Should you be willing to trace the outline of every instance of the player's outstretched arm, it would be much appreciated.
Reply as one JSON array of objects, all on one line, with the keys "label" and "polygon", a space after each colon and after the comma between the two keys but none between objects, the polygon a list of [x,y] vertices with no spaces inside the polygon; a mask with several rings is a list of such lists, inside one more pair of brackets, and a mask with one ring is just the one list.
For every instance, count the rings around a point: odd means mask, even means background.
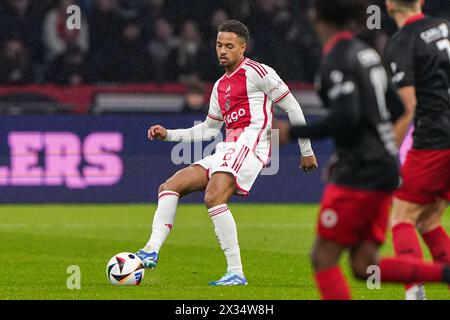
[{"label": "player's outstretched arm", "polygon": [[[288,114],[289,120],[292,126],[302,125],[306,125],[306,121],[304,115],[300,106],[298,102],[293,95],[290,93],[276,104]],[[308,157],[314,155],[311,144],[310,140],[301,138],[298,140],[302,156],[303,157]]]},{"label": "player's outstretched arm", "polygon": [[[305,125],[306,121],[301,108],[294,96],[290,93],[285,97],[277,103],[278,106],[286,112],[287,112],[291,125]],[[312,171],[318,167],[317,159],[314,155],[312,148],[311,143],[309,139],[298,139],[299,144],[302,156],[300,162],[300,166],[304,172],[308,172]]]},{"label": "player's outstretched arm", "polygon": [[205,121],[190,128],[186,129],[167,130],[163,127],[159,125],[153,126],[149,128],[148,133],[148,137],[150,140],[157,139],[165,141],[177,142],[180,141],[186,142],[205,141],[211,140],[218,135],[223,124],[223,121],[207,117]]}]

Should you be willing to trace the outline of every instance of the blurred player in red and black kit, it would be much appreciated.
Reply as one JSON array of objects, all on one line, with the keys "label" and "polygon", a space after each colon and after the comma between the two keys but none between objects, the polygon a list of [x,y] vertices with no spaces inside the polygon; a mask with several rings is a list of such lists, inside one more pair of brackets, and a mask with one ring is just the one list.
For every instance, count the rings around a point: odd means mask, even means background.
[{"label": "blurred player in red and black kit", "polygon": [[[402,184],[394,196],[392,218],[394,247],[397,255],[407,255],[423,258],[422,250],[415,230],[417,226],[435,261],[450,263],[450,239],[441,225],[440,220],[450,198],[450,43],[449,38],[450,22],[442,19],[427,17],[422,13],[420,0],[388,0],[386,3],[388,12],[395,21],[400,29],[391,39],[388,45],[386,55],[392,74],[392,81],[398,86],[398,92],[404,103],[406,111],[394,127],[399,146],[404,138],[412,121],[414,122],[413,147],[408,153],[406,160],[401,170]],[[425,299],[425,293],[421,284],[407,284],[406,299]]]},{"label": "blurred player in red and black kit", "polygon": [[403,113],[403,104],[391,85],[380,58],[374,49],[356,38],[350,30],[360,16],[364,20],[367,5],[361,0],[314,0],[311,12],[311,18],[320,40],[324,43],[322,67],[320,75],[319,93],[324,104],[331,111],[325,118],[309,125],[295,126],[290,130],[290,138],[301,137],[315,139],[330,137],[334,139],[338,159],[323,195],[317,227],[317,235],[311,257],[317,285],[323,299],[351,299],[350,289],[339,265],[340,257],[345,250],[349,251],[350,264],[355,278],[366,280],[369,276],[368,266],[379,265],[380,282],[450,282],[450,267],[439,264],[427,263],[412,257],[378,258],[379,247],[384,241],[392,195],[399,182],[399,169],[393,124]]}]

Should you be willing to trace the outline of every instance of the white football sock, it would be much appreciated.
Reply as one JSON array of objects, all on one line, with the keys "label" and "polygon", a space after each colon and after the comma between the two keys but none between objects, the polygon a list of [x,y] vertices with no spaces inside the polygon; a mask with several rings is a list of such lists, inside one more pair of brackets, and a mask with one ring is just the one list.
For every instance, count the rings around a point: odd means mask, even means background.
[{"label": "white football sock", "polygon": [[155,251],[158,252],[169,234],[173,226],[176,214],[176,211],[179,198],[179,194],[173,191],[164,191],[158,194],[158,206],[153,219],[152,229],[152,233],[150,238],[147,244],[144,248],[144,251],[149,252]]},{"label": "white football sock", "polygon": [[243,276],[243,272],[238,241],[236,223],[226,203],[208,209],[208,213],[212,220],[215,227],[215,232],[220,245],[225,255],[227,262],[227,272],[232,272],[242,277]]},{"label": "white football sock", "polygon": [[406,290],[405,300],[427,300],[424,284],[417,284],[410,287]]}]

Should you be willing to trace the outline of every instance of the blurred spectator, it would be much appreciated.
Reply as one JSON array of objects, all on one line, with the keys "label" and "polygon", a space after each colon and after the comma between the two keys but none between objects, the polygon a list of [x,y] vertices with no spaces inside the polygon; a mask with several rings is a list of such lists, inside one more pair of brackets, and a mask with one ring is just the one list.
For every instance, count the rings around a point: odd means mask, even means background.
[{"label": "blurred spectator", "polygon": [[204,31],[203,33],[205,37],[205,39],[207,39],[214,42],[215,44],[217,33],[218,27],[224,22],[229,19],[229,16],[227,12],[223,9],[219,8],[213,12],[209,20],[209,23],[207,27]]},{"label": "blurred spectator", "polygon": [[155,23],[155,37],[149,44],[149,50],[152,60],[154,72],[154,77],[155,81],[162,82],[169,80],[167,68],[168,64],[168,60],[170,56],[173,51],[177,46],[178,42],[174,36],[174,32],[173,28],[165,18],[159,18]]},{"label": "blurred spectator", "polygon": [[31,0],[3,0],[0,4],[0,42],[13,37],[19,38],[24,42],[30,53],[30,57],[36,61],[41,61],[43,54],[42,55],[43,50],[41,40],[41,33],[37,30],[41,30],[42,12],[34,8]]},{"label": "blurred spectator", "polygon": [[223,1],[211,0],[164,0],[165,4],[164,9],[173,14],[170,18],[178,26],[182,25],[188,21],[192,21],[199,25],[208,20],[210,16],[212,11]]},{"label": "blurred spectator", "polygon": [[151,58],[148,52],[147,52],[145,44],[142,38],[141,30],[138,24],[133,20],[124,22],[120,35],[120,41],[117,48],[113,53],[106,71],[105,72],[104,81],[121,82],[145,82],[153,80],[153,76]]},{"label": "blurred spectator", "polygon": [[224,0],[224,7],[226,7],[227,11],[233,19],[236,19],[243,22],[247,22],[249,17],[251,14],[252,2],[255,0]]},{"label": "blurred spectator", "polygon": [[90,42],[90,50],[94,53],[99,51],[106,52],[110,51],[117,43],[119,39],[120,25],[121,20],[118,11],[117,0],[95,0],[89,18]]},{"label": "blurred spectator", "polygon": [[66,51],[61,55],[55,58],[50,65],[47,71],[46,78],[47,81],[53,83],[61,85],[80,85],[86,82],[87,72],[84,52],[77,46],[71,46],[70,44]]},{"label": "blurred spectator", "polygon": [[[199,67],[199,72],[200,70],[202,80],[205,80],[213,82],[216,81],[219,76],[223,74],[224,70],[219,64],[216,53],[216,44],[218,28],[220,24],[229,19],[227,12],[223,9],[219,8],[214,12],[209,20],[209,23],[203,34],[207,35],[207,41],[204,45],[202,49],[199,53],[199,58],[202,63]],[[248,55],[249,50],[245,51]]]},{"label": "blurred spectator", "polygon": [[251,15],[249,15],[248,24],[251,36],[254,41],[254,56],[251,58],[269,65],[274,65],[274,44],[277,38],[277,32],[274,23],[276,16],[278,15],[277,0],[257,0],[252,3]]},{"label": "blurred spectator", "polygon": [[[304,31],[300,32],[300,26],[294,22],[294,17],[299,15],[289,4],[286,0],[273,1],[273,7],[275,11],[272,26],[275,39],[280,39],[280,41],[274,41],[271,54],[273,58],[273,67],[287,80],[291,80],[294,78],[298,78],[305,74],[305,70],[303,68],[303,62],[299,55],[300,44],[298,40],[300,36],[303,37],[307,36]],[[285,62],[289,60],[289,64]]]},{"label": "blurred spectator", "polygon": [[182,111],[185,113],[203,113],[207,112],[208,108],[205,102],[205,88],[203,84],[199,82],[192,82],[187,84],[187,91],[186,91],[184,103]]},{"label": "blurred spectator", "polygon": [[139,22],[142,28],[143,38],[147,44],[149,42],[152,40],[152,36],[159,31],[156,30],[157,24],[158,19],[164,19],[170,24],[172,29],[174,28],[171,22],[175,13],[171,13],[166,10],[165,4],[165,0],[142,0],[143,2],[142,9],[139,14]]},{"label": "blurred spectator", "polygon": [[[312,82],[320,59],[320,47],[307,17],[307,11],[310,0],[90,0],[0,0],[0,45],[3,49],[11,45],[4,42],[13,38],[22,40],[23,52],[14,57],[15,62],[8,66],[7,60],[0,61],[2,81],[11,75],[9,71],[18,69],[24,72],[22,80],[18,76],[17,81],[44,82],[47,78],[59,83],[98,82],[186,81],[192,78],[214,82],[223,72],[217,61],[215,50],[217,26],[228,18],[237,19],[248,25],[251,37],[245,54],[251,58],[274,67],[286,81]],[[397,30],[395,23],[388,16],[385,9],[385,0],[373,0],[382,10],[382,30],[364,32],[361,37],[373,45],[382,54],[387,38]],[[69,66],[74,60],[73,47],[77,47],[82,55],[84,76],[61,80],[57,66]],[[450,19],[450,0],[426,0],[424,10],[426,14]],[[82,10],[82,21],[81,30],[68,30],[65,25],[68,16],[65,9],[72,4],[78,4]],[[12,72],[13,79],[21,72]],[[130,26],[123,27],[124,22]]]},{"label": "blurred spectator", "polygon": [[313,82],[314,77],[319,65],[321,54],[321,47],[317,39],[314,31],[308,17],[307,11],[299,5],[293,5],[288,7],[286,2],[280,11],[287,10],[293,15],[284,24],[285,29],[284,31],[281,23],[279,33],[279,38],[283,41],[277,41],[274,45],[274,51],[275,65],[280,74],[283,74],[287,81],[294,81]]},{"label": "blurred spectator", "polygon": [[166,9],[165,11],[165,1],[163,0],[143,0],[143,9],[147,15],[147,16],[153,20],[157,19],[157,18],[166,16],[168,13]]},{"label": "blurred spectator", "polygon": [[120,42],[120,35],[122,19],[119,14],[119,10],[117,0],[95,0],[92,7],[91,13],[89,17],[90,43],[90,48],[89,63],[91,76],[89,80],[96,82],[101,82],[106,81],[105,76],[111,60],[112,60]]},{"label": "blurred spectator", "polygon": [[434,16],[443,18],[449,20],[450,20],[450,7],[449,0],[427,0],[424,7],[425,13],[432,12]]},{"label": "blurred spectator", "polygon": [[127,20],[134,19],[137,17],[139,12],[142,8],[141,3],[142,5],[142,0],[118,0],[119,8],[120,8],[121,16]]},{"label": "blurred spectator", "polygon": [[4,42],[0,55],[0,83],[5,84],[23,84],[32,83],[34,79],[32,65],[24,43],[20,38],[12,38]]},{"label": "blurred spectator", "polygon": [[192,21],[187,21],[183,26],[180,33],[181,33],[180,41],[178,46],[171,54],[169,58],[168,69],[170,80],[179,81],[183,81],[189,78],[194,78],[199,77],[200,71],[199,71],[201,62],[199,56],[200,51],[204,49],[201,36],[197,24]]},{"label": "blurred spectator", "polygon": [[67,50],[68,46],[76,46],[84,52],[87,52],[89,47],[89,34],[88,25],[82,14],[81,17],[81,26],[80,30],[71,30],[66,27],[66,21],[68,17],[66,11],[69,6],[76,4],[74,0],[58,0],[56,7],[49,11],[45,17],[43,29],[43,41],[47,50],[47,58],[50,62],[55,57],[61,55]]}]

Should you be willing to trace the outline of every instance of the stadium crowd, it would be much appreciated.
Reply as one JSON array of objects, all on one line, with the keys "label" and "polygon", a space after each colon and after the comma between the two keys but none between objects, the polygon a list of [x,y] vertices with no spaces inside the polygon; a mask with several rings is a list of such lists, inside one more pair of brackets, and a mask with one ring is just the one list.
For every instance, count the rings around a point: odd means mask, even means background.
[{"label": "stadium crowd", "polygon": [[[217,25],[230,18],[238,19],[247,24],[251,32],[251,41],[246,55],[272,66],[288,81],[312,82],[320,59],[320,49],[307,17],[308,0],[152,0],[0,0],[0,84],[54,83],[64,85],[72,85],[92,83],[110,83],[173,82],[195,80],[213,82],[222,71],[218,65],[214,50]],[[65,27],[67,17],[66,8],[73,4],[80,6],[82,13],[81,30],[70,30]],[[435,0],[427,2],[428,12],[449,17],[448,0]],[[388,33],[393,31],[392,22],[384,18],[383,24]],[[376,1],[384,8],[384,0]]]}]

